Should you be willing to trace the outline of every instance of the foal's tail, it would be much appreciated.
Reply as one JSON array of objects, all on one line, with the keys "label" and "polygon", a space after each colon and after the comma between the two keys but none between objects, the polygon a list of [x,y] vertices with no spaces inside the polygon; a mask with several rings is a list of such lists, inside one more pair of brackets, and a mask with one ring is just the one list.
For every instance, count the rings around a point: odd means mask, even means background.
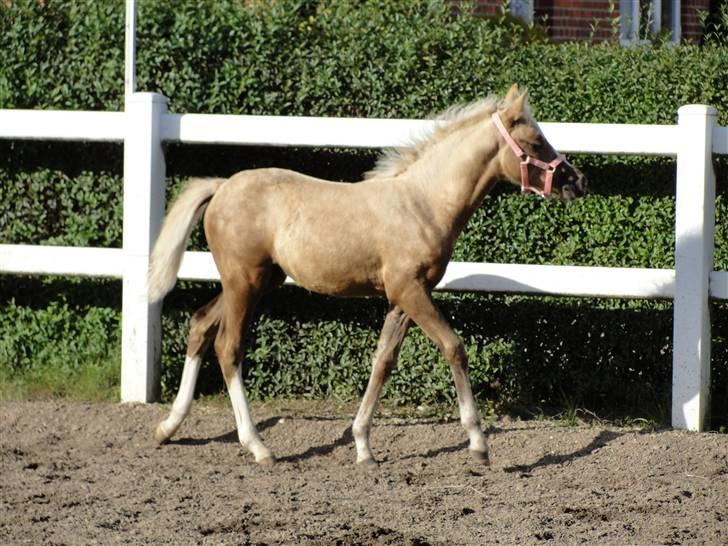
[{"label": "foal's tail", "polygon": [[218,189],[227,180],[223,179],[191,179],[169,210],[151,254],[148,276],[148,297],[150,302],[155,302],[163,298],[174,286],[180,266],[184,251],[192,230],[201,217],[208,203]]}]

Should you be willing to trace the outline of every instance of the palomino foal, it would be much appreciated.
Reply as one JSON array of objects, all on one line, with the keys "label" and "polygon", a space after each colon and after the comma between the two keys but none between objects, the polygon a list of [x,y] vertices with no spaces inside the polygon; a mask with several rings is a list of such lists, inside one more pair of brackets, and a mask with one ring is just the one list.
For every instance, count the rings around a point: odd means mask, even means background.
[{"label": "palomino foal", "polygon": [[517,183],[525,190],[570,200],[585,193],[585,177],[553,150],[532,118],[525,94],[513,86],[503,101],[493,97],[446,112],[431,136],[411,147],[386,154],[365,181],[355,184],[335,183],[276,168],[242,171],[227,179],[192,180],[169,211],[153,251],[149,277],[150,301],[159,300],[173,287],[190,231],[204,212],[204,231],[222,281],[222,293],[193,315],[180,389],[168,417],[157,426],[156,438],[163,443],[175,433],[189,411],[202,356],[213,340],[233,407],[240,442],[251,451],[258,463],[269,464],[275,461],[271,452],[262,442],[250,414],[240,371],[243,339],[260,296],[283,283],[286,274],[309,291],[338,296],[386,296],[390,306],[373,360],[371,376],[353,425],[358,463],[375,464],[368,433],[380,393],[394,366],[405,334],[414,321],[438,347],[450,366],[456,389],[461,422],[469,438],[469,449],[478,460],[488,463],[488,447],[471,389],[464,345],[434,304],[430,293],[445,272],[457,237],[486,194],[502,179]]}]

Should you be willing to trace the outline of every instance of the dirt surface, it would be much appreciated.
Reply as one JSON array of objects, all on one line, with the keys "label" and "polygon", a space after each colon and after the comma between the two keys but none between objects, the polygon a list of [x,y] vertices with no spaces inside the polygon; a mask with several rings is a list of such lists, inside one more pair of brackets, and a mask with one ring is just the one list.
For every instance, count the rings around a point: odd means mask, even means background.
[{"label": "dirt surface", "polygon": [[381,463],[374,472],[356,468],[349,426],[351,417],[318,404],[282,403],[253,407],[263,438],[280,459],[274,467],[259,467],[237,442],[231,409],[220,404],[198,403],[172,443],[159,448],[152,439],[152,428],[168,409],[159,405],[87,404],[55,401],[47,402],[0,402],[0,544],[324,544],[728,544],[728,435],[661,431],[653,432],[597,426],[569,427],[549,422],[498,420],[490,426],[491,467],[484,467],[468,457],[464,433],[457,422],[378,417],[372,436],[373,447]]}]

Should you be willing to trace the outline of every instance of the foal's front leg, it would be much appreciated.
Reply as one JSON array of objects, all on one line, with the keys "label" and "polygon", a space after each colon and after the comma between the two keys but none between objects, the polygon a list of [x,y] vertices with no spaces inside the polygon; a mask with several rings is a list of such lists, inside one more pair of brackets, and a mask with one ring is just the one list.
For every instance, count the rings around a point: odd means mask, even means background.
[{"label": "foal's front leg", "polygon": [[376,464],[369,443],[369,437],[373,415],[376,408],[383,385],[389,377],[397,359],[402,342],[411,323],[410,318],[398,307],[394,306],[388,311],[373,360],[371,376],[352,428],[352,432],[355,440],[357,453],[357,463],[372,465]]},{"label": "foal's front leg", "polygon": [[469,437],[469,449],[474,457],[485,464],[489,462],[487,441],[481,425],[480,414],[474,399],[468,375],[468,364],[464,346],[461,340],[434,305],[430,293],[421,286],[413,285],[400,296],[400,305],[429,338],[437,344],[443,356],[450,366],[456,389],[461,423]]}]

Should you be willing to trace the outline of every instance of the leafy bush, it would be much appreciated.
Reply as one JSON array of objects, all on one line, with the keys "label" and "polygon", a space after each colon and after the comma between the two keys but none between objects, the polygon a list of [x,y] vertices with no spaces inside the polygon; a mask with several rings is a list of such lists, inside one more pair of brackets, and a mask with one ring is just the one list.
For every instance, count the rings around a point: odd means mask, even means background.
[{"label": "leafy bush", "polygon": [[[140,89],[168,95],[172,111],[191,112],[420,118],[454,104],[505,91],[513,81],[529,87],[538,120],[673,124],[681,104],[706,103],[719,107],[721,125],[728,125],[728,48],[717,39],[700,46],[622,48],[581,44],[554,45],[525,39],[523,28],[456,13],[443,0],[277,0],[273,2],[140,1],[137,74]],[[664,417],[669,405],[672,317],[669,303],[509,296],[438,296],[441,307],[467,342],[476,394],[496,407],[518,402],[528,408],[558,406],[566,400],[594,409],[649,412]],[[580,156],[572,158],[589,177],[592,196],[568,206],[518,195],[510,188],[498,189],[475,215],[455,249],[455,260],[652,267],[673,267],[675,162],[672,158]],[[0,108],[122,109],[123,105],[123,7],[116,2],[18,0],[0,5]],[[0,242],[120,246],[122,149],[118,145],[21,142],[0,142]],[[246,357],[249,388],[253,396],[355,397],[363,390],[385,305],[379,300],[341,301],[284,289],[264,300]],[[120,295],[118,282],[0,278],[0,305],[7,320],[0,336],[0,370],[7,378],[38,363],[74,328],[96,328],[104,334],[94,342],[104,344],[102,355],[116,355]],[[374,163],[374,152],[168,145],[167,150],[168,194],[173,195],[187,176],[227,176],[243,168],[276,165],[327,178],[354,181]],[[396,403],[453,401],[449,372],[431,344],[413,329],[403,347],[401,361],[384,395]],[[164,302],[163,393],[167,398],[176,390],[185,349],[187,316],[216,292],[214,287],[183,282]],[[716,269],[728,269],[728,246],[724,227],[726,160],[716,160],[718,177]],[[714,392],[726,391],[724,305],[714,305]],[[78,364],[99,360],[77,344],[58,353]],[[213,358],[205,364],[212,378],[200,387],[206,392],[222,388]],[[40,327],[56,314],[67,318],[61,331]],[[714,414],[726,415],[725,396],[715,396]],[[192,248],[206,248],[200,229],[194,233]],[[105,320],[85,320],[99,309]]]},{"label": "leafy bush", "polygon": [[44,395],[59,395],[95,399],[117,396],[119,376],[118,362],[119,354],[120,323],[118,309],[98,306],[80,307],[76,301],[73,305],[54,299],[40,308],[19,304],[12,298],[3,303],[0,324],[3,334],[0,340],[0,395],[7,397],[25,396],[39,390]]}]

